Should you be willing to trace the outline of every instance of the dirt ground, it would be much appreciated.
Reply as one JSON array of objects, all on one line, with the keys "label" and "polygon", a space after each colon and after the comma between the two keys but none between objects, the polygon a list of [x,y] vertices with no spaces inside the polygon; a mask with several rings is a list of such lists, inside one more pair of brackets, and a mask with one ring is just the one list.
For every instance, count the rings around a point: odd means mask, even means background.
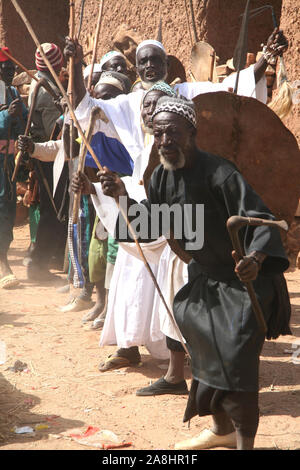
[{"label": "dirt ground", "polygon": [[[11,266],[21,282],[21,286],[13,290],[0,292],[0,344],[5,362],[0,365],[0,450],[96,450],[92,445],[83,445],[84,440],[73,438],[70,434],[84,434],[89,427],[112,431],[123,442],[132,444],[125,449],[138,450],[171,450],[175,442],[197,434],[211,423],[210,417],[194,418],[188,427],[182,420],[187,398],[183,396],[136,397],[135,391],[162,376],[167,363],[152,359],[145,348],[141,348],[143,365],[138,368],[128,368],[102,373],[98,371],[98,363],[116,349],[112,346],[100,349],[98,345],[100,331],[90,331],[80,323],[85,312],[73,313],[62,313],[58,308],[67,302],[68,294],[58,294],[56,288],[64,284],[65,274],[54,270],[55,282],[40,284],[28,282],[22,260],[29,243],[29,232],[28,225],[15,228],[15,239],[11,246],[9,257]],[[260,422],[255,447],[259,449],[290,450],[300,449],[300,270],[292,270],[286,274],[293,310],[291,325],[293,335],[266,342],[261,356]],[[18,360],[28,365],[23,372],[15,372],[9,369]],[[15,429],[29,425],[34,431],[30,434],[16,434]],[[191,376],[187,365],[186,377],[190,385]],[[6,358],[3,352],[4,342],[6,347]]]}]

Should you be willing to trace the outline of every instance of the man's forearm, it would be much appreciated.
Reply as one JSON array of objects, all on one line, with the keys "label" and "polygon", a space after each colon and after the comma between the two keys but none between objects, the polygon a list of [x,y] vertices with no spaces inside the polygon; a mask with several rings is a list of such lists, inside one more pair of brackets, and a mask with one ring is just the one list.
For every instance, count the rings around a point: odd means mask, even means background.
[{"label": "man's forearm", "polygon": [[75,103],[75,107],[77,107],[84,97],[87,91],[85,87],[82,71],[82,65],[83,64],[79,63],[74,65],[74,83]]},{"label": "man's forearm", "polygon": [[254,71],[255,83],[258,83],[261,79],[263,76],[267,68],[268,64],[265,58],[263,56],[255,63],[254,67]]}]

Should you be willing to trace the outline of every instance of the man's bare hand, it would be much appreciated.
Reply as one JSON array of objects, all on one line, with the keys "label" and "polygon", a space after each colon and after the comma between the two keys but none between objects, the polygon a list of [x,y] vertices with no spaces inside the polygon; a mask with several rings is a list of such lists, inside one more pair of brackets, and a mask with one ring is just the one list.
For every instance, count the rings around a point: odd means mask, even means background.
[{"label": "man's bare hand", "polygon": [[281,30],[277,27],[268,38],[266,47],[267,51],[268,52],[274,57],[282,55],[288,48],[288,41],[286,37],[284,35],[282,30]]},{"label": "man's bare hand", "polygon": [[124,184],[120,177],[115,173],[111,171],[106,167],[104,167],[103,170],[98,172],[97,175],[102,186],[103,193],[108,196],[115,198],[117,201],[120,196],[127,196],[127,192]]},{"label": "man's bare hand", "polygon": [[244,256],[240,261],[236,251],[232,251],[232,256],[235,261],[236,265],[235,267],[235,271],[239,279],[243,282],[247,282],[254,281],[257,277],[260,267],[258,262],[257,262],[252,255]]},{"label": "man's bare hand", "polygon": [[23,152],[27,152],[31,154],[33,153],[34,149],[34,144],[32,138],[28,136],[23,135],[19,135],[18,138],[17,143],[17,147],[19,151]]},{"label": "man's bare hand", "polygon": [[85,174],[81,172],[77,172],[73,177],[71,184],[71,188],[74,193],[76,193],[80,192],[85,195],[91,194],[95,194],[96,192],[94,186]]},{"label": "man's bare hand", "polygon": [[66,36],[65,40],[64,55],[67,61],[71,57],[75,58],[74,59],[74,63],[77,64],[82,63],[83,59],[83,50],[77,39],[72,39]]},{"label": "man's bare hand", "polygon": [[22,104],[20,99],[15,99],[15,100],[11,102],[8,108],[8,112],[11,117],[15,118],[21,115],[22,109]]}]

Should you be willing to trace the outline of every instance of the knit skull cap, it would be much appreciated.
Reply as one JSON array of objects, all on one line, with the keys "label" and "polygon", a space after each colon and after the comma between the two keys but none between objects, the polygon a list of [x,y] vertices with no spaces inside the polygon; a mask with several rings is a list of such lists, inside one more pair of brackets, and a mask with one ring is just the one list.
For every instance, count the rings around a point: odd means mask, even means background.
[{"label": "knit skull cap", "polygon": [[125,61],[126,59],[125,57],[121,52],[117,51],[109,51],[102,57],[100,61],[100,67],[102,72],[103,68],[103,65],[113,58],[116,57],[120,57],[124,58]]},{"label": "knit skull cap", "polygon": [[126,94],[129,93],[131,84],[130,81],[127,76],[118,72],[110,71],[104,71],[106,72],[102,72],[101,76],[95,87],[95,91],[97,91],[98,84],[99,85],[104,84],[108,84],[114,86],[119,89]]},{"label": "knit skull cap", "polygon": [[[45,43],[41,45],[43,51],[50,63],[54,69],[60,69],[63,63],[63,56],[61,51],[60,48],[56,45],[52,43]],[[39,50],[40,49],[37,49],[35,55],[35,63],[38,70],[43,71],[47,71],[48,67],[43,58]]]},{"label": "knit skull cap", "polygon": [[9,60],[10,60],[5,54],[5,52],[9,53],[11,56],[11,53],[8,47],[2,47],[0,50],[0,62],[5,62]]},{"label": "knit skull cap", "polygon": [[141,42],[138,46],[136,50],[136,56],[141,49],[146,46],[153,46],[157,47],[163,51],[166,56],[166,51],[162,43],[156,40],[152,40],[152,39],[150,40],[145,40]]},{"label": "knit skull cap", "polygon": [[148,93],[152,92],[150,91],[155,91],[155,90],[163,92],[166,95],[172,97],[176,97],[177,95],[175,91],[169,84],[164,81],[161,80],[157,82],[148,90],[143,99],[143,103]]},{"label": "knit skull cap", "polygon": [[193,101],[188,100],[183,97],[184,96],[176,97],[162,96],[158,101],[154,112],[152,116],[152,121],[156,115],[161,112],[169,112],[177,114],[183,117],[187,120],[196,128],[197,126],[196,114],[194,105]]},{"label": "knit skull cap", "polygon": [[[92,66],[92,64],[90,64],[86,66],[83,72],[83,76],[85,79],[89,77]],[[96,63],[95,62],[93,69],[93,73],[98,73],[102,71],[100,64]]]}]

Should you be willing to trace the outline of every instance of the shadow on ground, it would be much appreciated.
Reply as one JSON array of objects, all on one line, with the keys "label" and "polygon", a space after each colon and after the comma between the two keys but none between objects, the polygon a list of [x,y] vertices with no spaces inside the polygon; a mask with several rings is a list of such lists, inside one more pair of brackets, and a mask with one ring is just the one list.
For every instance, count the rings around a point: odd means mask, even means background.
[{"label": "shadow on ground", "polygon": [[[11,443],[16,444],[37,441],[44,439],[48,439],[49,435],[57,435],[70,429],[77,428],[84,425],[83,421],[66,419],[62,417],[49,414],[48,415],[36,413],[31,410],[40,403],[40,399],[35,395],[22,392],[15,387],[0,373],[0,447]],[[34,432],[29,434],[16,434],[14,431],[15,428],[26,427],[32,428]]]}]

